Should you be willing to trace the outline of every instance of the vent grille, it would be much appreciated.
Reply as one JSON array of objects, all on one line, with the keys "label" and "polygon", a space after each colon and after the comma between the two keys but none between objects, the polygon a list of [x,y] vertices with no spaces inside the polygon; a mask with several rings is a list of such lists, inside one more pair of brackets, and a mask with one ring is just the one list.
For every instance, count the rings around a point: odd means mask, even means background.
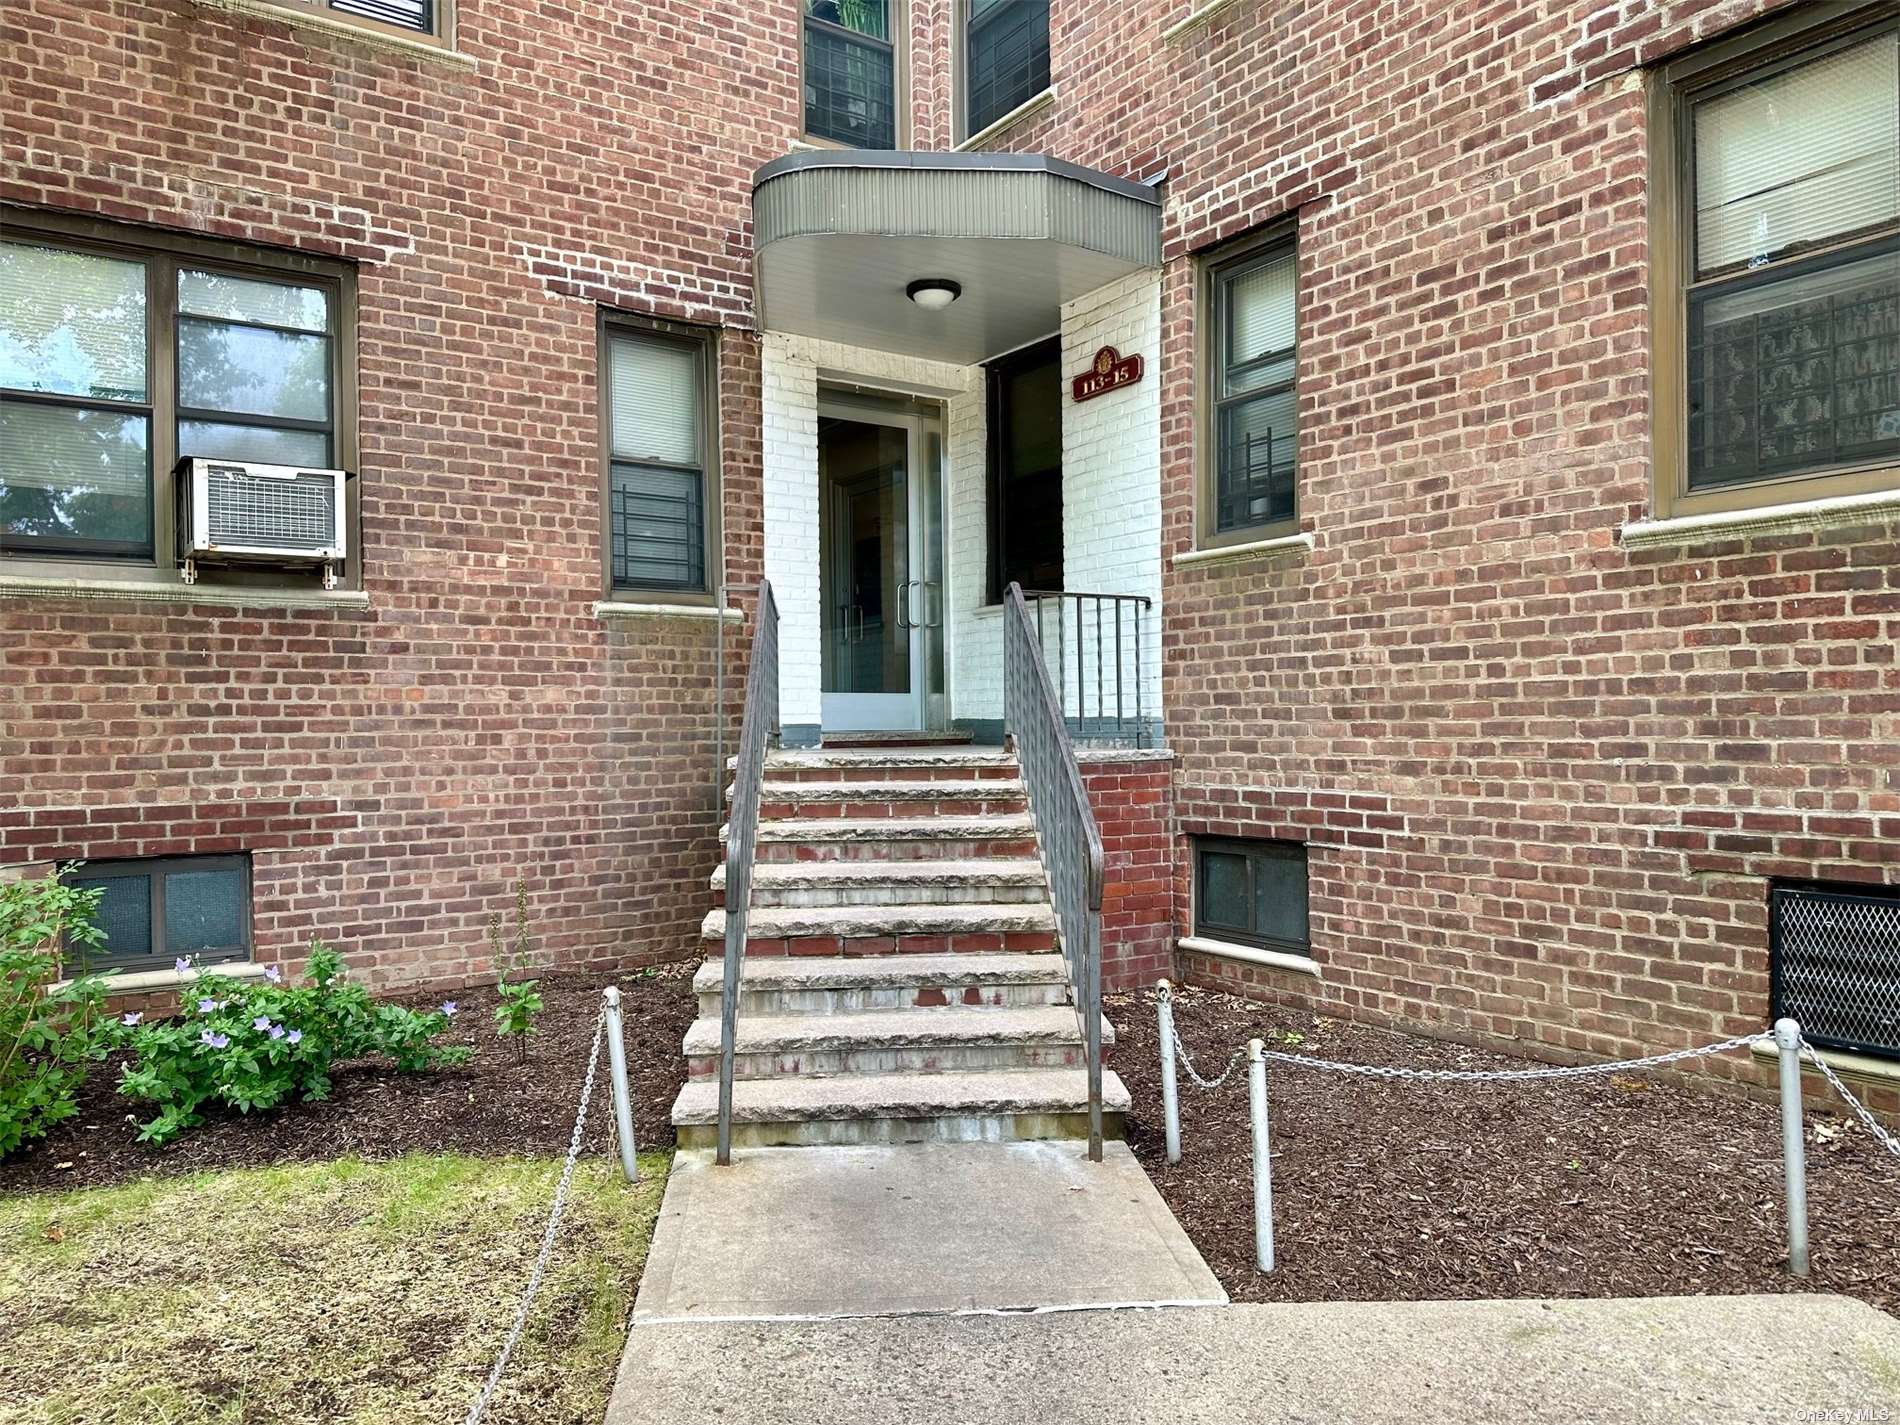
[{"label": "vent grille", "polygon": [[1804,1035],[1817,1045],[1900,1059],[1900,896],[1858,889],[1776,886],[1770,896],[1773,1011],[1776,1017],[1787,1016],[1799,1021]]},{"label": "vent grille", "polygon": [[336,542],[336,479],[331,475],[311,472],[288,478],[271,478],[224,466],[212,466],[206,474],[208,542],[212,544],[303,551],[330,549]]}]

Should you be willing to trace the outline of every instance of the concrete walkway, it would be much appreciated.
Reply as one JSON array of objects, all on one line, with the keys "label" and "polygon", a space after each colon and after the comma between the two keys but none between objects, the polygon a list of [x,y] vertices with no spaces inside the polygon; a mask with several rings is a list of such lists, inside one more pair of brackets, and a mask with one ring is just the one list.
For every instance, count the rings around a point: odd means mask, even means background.
[{"label": "concrete walkway", "polygon": [[737,1150],[730,1168],[716,1169],[708,1151],[677,1154],[633,1314],[636,1328],[664,1322],[768,1320],[1221,1303],[1225,1294],[1125,1144],[1109,1142],[1103,1163],[1091,1164],[1077,1141],[919,1144],[882,1147],[808,1147]]},{"label": "concrete walkway", "polygon": [[[1900,1323],[1845,1297],[1792,1296],[1540,1302],[1313,1304],[1019,1316],[910,1317],[806,1323],[666,1325],[634,1329],[608,1413],[608,1425],[893,1425],[1138,1425],[1408,1425],[1435,1420],[1590,1422],[1594,1425],[1729,1425],[1733,1422],[1900,1421]],[[894,1245],[927,1256],[928,1238]]]}]

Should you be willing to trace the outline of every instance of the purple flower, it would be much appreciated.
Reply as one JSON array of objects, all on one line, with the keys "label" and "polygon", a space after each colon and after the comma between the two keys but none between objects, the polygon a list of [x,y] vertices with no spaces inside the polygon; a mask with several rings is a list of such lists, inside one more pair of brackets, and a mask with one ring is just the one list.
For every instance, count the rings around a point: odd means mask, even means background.
[{"label": "purple flower", "polygon": [[201,1033],[200,1039],[202,1044],[213,1049],[221,1049],[227,1047],[230,1043],[228,1036],[221,1033],[217,1033],[209,1029],[204,1029]]},{"label": "purple flower", "polygon": [[175,960],[175,972],[181,974],[188,972],[192,967],[192,961],[190,956],[180,957]]},{"label": "purple flower", "polygon": [[456,1001],[451,1000],[444,1003],[441,1007],[441,1012],[448,1018],[454,1018],[458,1012],[458,1005]]},{"label": "purple flower", "polygon": [[122,1016],[121,1023],[127,1027],[135,1027],[142,1021],[142,1013],[134,1012]]},{"label": "purple flower", "polygon": [[263,973],[266,980],[273,984],[281,983],[282,977],[282,972],[276,965],[266,966]]},{"label": "purple flower", "polygon": [[289,1031],[286,1037],[289,1044],[296,1045],[300,1043],[303,1037],[302,1031],[294,1029]]},{"label": "purple flower", "polygon": [[[269,1037],[273,1040],[281,1039],[285,1037],[285,1031],[281,1025],[272,1025],[269,1030]],[[302,1037],[298,1034],[298,1038]]]},{"label": "purple flower", "polygon": [[198,1000],[197,1009],[200,1014],[209,1014],[220,1007],[219,1002],[207,997]]},{"label": "purple flower", "polygon": [[260,1015],[252,1022],[252,1028],[257,1031],[261,1032],[265,1032],[271,1029],[272,1025],[268,1016]]}]

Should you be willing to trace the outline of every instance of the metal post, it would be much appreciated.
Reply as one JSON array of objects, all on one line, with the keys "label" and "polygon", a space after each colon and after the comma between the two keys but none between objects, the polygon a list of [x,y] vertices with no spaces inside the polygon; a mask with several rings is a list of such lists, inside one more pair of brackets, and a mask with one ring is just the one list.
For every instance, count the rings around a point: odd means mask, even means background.
[{"label": "metal post", "polygon": [[1805,1155],[1800,1060],[1802,1037],[1798,1021],[1784,1017],[1774,1023],[1774,1037],[1779,1053],[1781,1112],[1783,1139],[1785,1192],[1790,1274],[1807,1278],[1810,1269],[1805,1181]]},{"label": "metal post", "polygon": [[610,986],[603,991],[613,1102],[621,1163],[627,1182],[637,1182],[639,1178],[630,1094],[624,1050],[620,990]]},{"label": "metal post", "polygon": [[1157,1015],[1161,1065],[1161,1080],[1167,1161],[1171,1164],[1180,1163],[1182,1155],[1172,1007],[1170,982],[1164,978],[1157,983]]},{"label": "metal post", "polygon": [[1252,1039],[1249,1044],[1249,1086],[1252,1127],[1254,1196],[1257,1266],[1262,1273],[1270,1273],[1274,1266],[1269,1133],[1267,1107],[1266,1074],[1262,1039]]}]

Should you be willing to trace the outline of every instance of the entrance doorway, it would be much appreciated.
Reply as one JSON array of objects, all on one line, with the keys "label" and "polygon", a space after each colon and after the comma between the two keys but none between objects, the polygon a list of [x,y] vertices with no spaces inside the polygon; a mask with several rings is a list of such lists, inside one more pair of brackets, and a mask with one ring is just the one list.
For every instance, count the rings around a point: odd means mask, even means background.
[{"label": "entrance doorway", "polygon": [[947,721],[942,635],[944,607],[941,419],[934,410],[905,402],[827,394],[820,401],[818,443],[823,727],[826,731],[937,730]]}]

